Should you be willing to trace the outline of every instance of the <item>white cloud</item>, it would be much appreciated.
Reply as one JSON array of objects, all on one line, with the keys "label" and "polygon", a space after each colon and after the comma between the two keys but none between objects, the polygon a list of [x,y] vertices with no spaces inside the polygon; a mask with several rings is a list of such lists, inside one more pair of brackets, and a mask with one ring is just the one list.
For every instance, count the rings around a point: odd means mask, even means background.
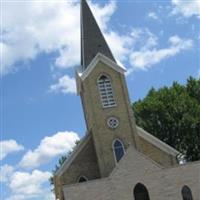
[{"label": "white cloud", "polygon": [[33,150],[29,150],[23,157],[20,163],[21,164],[16,167],[6,164],[2,166],[1,165],[0,182],[6,186],[6,191],[8,191],[8,196],[4,200],[30,200],[28,199],[34,200],[38,199],[49,200],[53,200],[55,196],[51,193],[51,189],[49,185],[49,179],[52,174],[47,171],[43,171],[36,169],[27,172],[18,167],[23,167],[32,168],[48,162],[51,159],[62,154],[67,154],[67,152],[71,150],[75,143],[79,138],[76,133],[72,132],[64,131],[66,132],[59,132],[49,137],[45,137],[40,143],[40,144],[37,148]]},{"label": "white cloud", "polygon": [[34,150],[30,150],[25,154],[20,162],[20,166],[26,168],[33,168],[39,166],[48,162],[52,159],[59,155],[66,154],[72,149],[75,144],[75,142],[80,139],[79,138],[78,134],[71,132],[66,131],[64,132],[59,132],[50,137],[46,137],[41,141],[39,146],[35,149]]},{"label": "white cloud", "polygon": [[[76,26],[79,22],[79,18],[75,17],[80,13],[78,7],[76,3],[64,2],[59,2],[53,1],[48,3],[46,2],[33,1],[21,2],[15,2],[17,3],[3,1],[3,6],[3,29],[4,33],[3,42],[3,53],[4,57],[3,66],[3,72],[4,74],[9,72],[17,62],[30,60],[35,58],[38,54],[43,52],[47,53],[55,51],[59,51],[59,59],[63,51],[74,51],[73,49],[79,47],[79,41],[76,40],[76,36],[78,36],[78,30]],[[77,53],[71,55],[71,56],[66,67],[69,67],[74,64],[74,59],[75,61],[74,55],[78,57]],[[70,37],[73,35],[75,37]]]},{"label": "white cloud", "polygon": [[[2,4],[3,7],[2,12],[3,20],[1,25],[3,33],[3,39],[0,44],[3,57],[1,72],[3,75],[15,70],[16,63],[21,61],[24,62],[32,60],[36,58],[38,54],[45,53],[58,52],[58,55],[54,61],[55,65],[60,68],[65,68],[72,67],[80,63],[80,16],[79,18],[80,12],[78,0],[73,1],[49,1],[51,2],[43,1],[32,1],[14,2],[4,1]],[[108,26],[107,25],[110,19],[116,8],[116,4],[113,0],[102,7],[89,1],[92,10],[95,10],[95,15],[102,29],[106,30]]]},{"label": "white cloud", "polygon": [[[3,56],[4,58],[1,72],[4,74],[8,73],[14,70],[15,64],[20,61],[28,61],[36,58],[41,53],[47,53],[56,52],[57,56],[53,62],[54,66],[57,69],[67,68],[79,65],[80,61],[80,20],[78,16],[80,15],[79,0],[73,1],[52,1],[48,2],[34,1],[29,1],[21,3],[15,3],[3,2],[3,12],[4,24],[2,24],[4,35],[2,43],[0,44],[3,50]],[[103,6],[96,4],[91,1],[88,1],[92,10],[95,14],[95,16],[116,59],[123,63],[123,62],[128,61],[137,68],[147,69],[146,65],[151,66],[159,62],[162,60],[175,55],[186,48],[180,45],[178,47],[171,43],[169,47],[160,49],[155,48],[158,44],[158,38],[147,29],[135,29],[124,34],[113,31],[109,25],[111,18],[117,7],[115,1],[111,1]],[[56,84],[50,85],[50,90],[55,92],[70,93],[75,93],[75,81],[67,75],[66,76],[60,77]],[[183,13],[188,16],[193,14],[197,15],[199,13],[194,10],[198,7],[199,3],[193,0],[186,4],[191,10]],[[183,10],[185,4],[178,0],[171,0],[177,13]],[[155,19],[159,17],[154,12],[150,12],[148,16]],[[149,62],[151,56],[153,56],[153,60]],[[129,60],[129,55],[131,55]]]},{"label": "white cloud", "polygon": [[64,76],[60,78],[59,79],[57,83],[50,86],[50,91],[53,92],[57,92],[55,93],[60,92],[66,94],[70,93],[72,94],[76,93],[76,82],[74,78],[71,78],[67,75]]},{"label": "white cloud", "polygon": [[16,142],[15,140],[2,140],[4,141],[0,141],[0,160],[4,159],[8,154],[20,151],[24,149],[24,147]]},{"label": "white cloud", "polygon": [[183,0],[172,0],[172,3],[174,7],[173,10],[172,14],[176,14],[180,13],[181,14],[185,17],[198,16],[196,17],[200,18],[200,1],[198,0],[191,0],[187,1]]},{"label": "white cloud", "polygon": [[137,51],[133,52],[130,56],[130,63],[132,64],[133,68],[145,70],[167,58],[172,57],[176,55],[185,50],[191,49],[193,45],[193,41],[189,39],[182,39],[176,35],[169,38],[169,42],[170,46],[168,48],[158,49],[156,47],[156,43],[150,47],[146,48],[146,46],[139,51]]},{"label": "white cloud", "polygon": [[158,20],[158,17],[156,13],[154,12],[149,12],[148,14],[148,18],[156,20]]},{"label": "white cloud", "polygon": [[0,172],[0,182],[8,182],[10,178],[14,171],[14,167],[6,164],[2,166],[1,165]]},{"label": "white cloud", "polygon": [[34,170],[32,173],[24,172],[15,172],[12,177],[12,179],[10,183],[10,186],[11,190],[15,192],[15,193],[33,195],[37,195],[37,194],[42,192],[40,186],[45,182],[46,182],[51,175],[51,173],[47,172],[42,172],[38,170]]},{"label": "white cloud", "polygon": [[132,46],[133,45],[135,38],[129,34],[125,35],[120,35],[117,33],[113,31],[108,32],[110,33],[105,33],[105,37],[108,42],[109,47],[110,46],[113,53],[116,59],[122,62],[123,61],[125,61],[129,53],[131,48],[127,48]]},{"label": "white cloud", "polygon": [[[21,171],[16,171],[10,176],[8,182],[7,180],[7,185],[11,191],[11,192],[10,196],[5,200],[18,200],[37,199],[44,199],[48,200],[53,199],[53,195],[45,184],[48,184],[48,181],[51,175],[51,173],[46,171],[47,172],[44,172],[39,170],[35,170],[31,172],[30,173]],[[48,199],[47,198],[48,195]]]},{"label": "white cloud", "polygon": [[125,61],[134,50],[136,48],[139,46],[143,46],[143,48],[149,48],[153,46],[157,45],[157,37],[148,30],[150,29],[144,28],[135,28],[133,29],[125,35],[121,35],[115,32],[111,31],[110,32],[105,34],[105,36],[107,40],[110,47],[114,47],[112,50],[115,56],[115,58],[121,62]]},{"label": "white cloud", "polygon": [[95,19],[96,19],[98,24],[103,32],[109,29],[108,24],[112,15],[113,15],[117,8],[116,3],[115,1],[110,1],[109,3],[105,4],[105,6],[104,7],[100,7],[98,4],[94,4],[90,1],[88,1],[89,5],[91,9],[92,13],[94,13]]},{"label": "white cloud", "polygon": [[36,199],[53,200],[55,196],[51,193],[49,183],[49,179],[51,175],[51,173],[47,171],[35,170],[31,172],[27,172],[16,170],[13,166],[5,164],[6,165],[1,166],[1,170],[0,177],[1,186],[5,185],[9,195],[5,200],[21,200]]}]

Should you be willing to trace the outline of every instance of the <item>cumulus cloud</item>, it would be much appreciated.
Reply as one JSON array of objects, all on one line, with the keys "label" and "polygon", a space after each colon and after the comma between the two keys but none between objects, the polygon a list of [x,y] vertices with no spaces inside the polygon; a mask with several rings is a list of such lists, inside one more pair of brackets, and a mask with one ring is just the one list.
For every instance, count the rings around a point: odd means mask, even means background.
[{"label": "cumulus cloud", "polygon": [[20,162],[20,166],[26,168],[32,168],[37,167],[48,162],[52,159],[59,155],[65,154],[71,150],[75,144],[76,141],[80,139],[79,138],[78,133],[65,131],[66,132],[59,132],[50,137],[46,137],[42,140],[37,148],[33,150],[30,150],[25,154]]},{"label": "cumulus cloud", "polygon": [[[35,59],[39,54],[56,52],[56,56],[52,64],[57,69],[69,68],[79,65],[80,61],[80,17],[76,17],[80,15],[79,0],[73,1],[51,1],[47,2],[37,1],[17,2],[13,3],[4,1],[2,5],[3,6],[2,13],[4,23],[1,25],[3,32],[3,39],[0,44],[3,57],[1,73],[4,74],[8,73],[14,70],[17,63],[23,61],[27,61]],[[133,29],[125,34],[121,34],[111,29],[109,25],[112,15],[116,12],[117,6],[116,1],[110,1],[102,6],[91,1],[88,1],[98,23],[116,59],[120,61],[121,63],[128,62],[135,67],[142,69],[147,69],[146,65],[151,66],[165,59],[176,55],[187,48],[179,44],[178,47],[171,42],[169,47],[159,49],[156,47],[158,38],[147,29]],[[172,0],[172,4],[174,5],[174,13],[181,13],[185,16],[199,15],[199,1],[195,0],[184,2],[180,0]],[[67,75],[59,78],[56,83],[50,86],[50,91],[65,93],[75,93],[75,81]],[[155,12],[149,12],[148,17],[156,20],[158,17]],[[149,61],[151,56],[153,56],[152,62]],[[148,44],[143,44],[144,40]]]},{"label": "cumulus cloud", "polygon": [[110,33],[105,33],[105,38],[107,39],[109,47],[111,47],[111,49],[116,59],[120,61],[121,62],[125,61],[127,58],[127,56],[130,52],[130,50],[134,42],[135,38],[129,33],[126,35],[121,35],[113,31],[108,32]]},{"label": "cumulus cloud", "polygon": [[[58,2],[54,1],[50,2],[30,1],[26,2],[17,3],[3,2],[3,18],[4,24],[2,24],[4,34],[2,43],[0,44],[3,52],[3,64],[1,73],[6,74],[14,70],[15,64],[21,61],[28,61],[36,58],[40,53],[46,53],[57,52],[57,56],[55,59],[53,64],[59,69],[73,67],[79,65],[80,61],[80,23],[79,19],[80,11],[78,1],[65,1]],[[130,48],[133,44],[135,37],[131,33],[121,34],[111,30],[109,24],[111,18],[117,7],[115,1],[111,1],[103,6],[96,4],[91,1],[88,1],[98,23],[105,36],[106,39],[116,59],[123,63],[130,52]],[[66,77],[57,81],[61,85],[60,81],[66,80]]]},{"label": "cumulus cloud", "polygon": [[38,170],[34,170],[32,173],[24,172],[16,172],[12,175],[12,179],[10,183],[10,186],[11,190],[15,192],[15,193],[33,195],[37,195],[37,194],[42,192],[41,188],[40,188],[43,183],[46,182],[51,175],[51,173],[47,172],[42,172]]},{"label": "cumulus cloud", "polygon": [[157,45],[154,39],[150,39],[149,42],[148,46],[144,46],[140,51],[136,51],[130,54],[130,63],[132,64],[133,68],[145,70],[167,58],[172,57],[176,55],[185,50],[191,49],[193,45],[193,41],[189,39],[182,39],[176,35],[169,38],[169,47],[167,48],[159,49],[156,47]]},{"label": "cumulus cloud", "polygon": [[200,1],[198,0],[182,1],[184,0],[172,0],[172,5],[174,6],[172,14],[173,12],[173,14],[177,14],[179,13],[183,15],[185,17],[198,16],[196,17],[200,18]]},{"label": "cumulus cloud", "polygon": [[59,78],[58,82],[57,83],[50,86],[50,91],[52,92],[56,92],[54,93],[60,92],[66,94],[70,93],[72,94],[76,93],[76,82],[74,78],[71,78],[67,75],[64,76]]},{"label": "cumulus cloud", "polygon": [[1,166],[0,171],[0,182],[8,182],[10,178],[14,171],[14,167],[10,165],[4,164],[6,165]]},{"label": "cumulus cloud", "polygon": [[31,172],[15,171],[7,178],[7,185],[11,191],[10,196],[5,199],[8,200],[21,200],[36,199],[40,199],[53,200],[53,195],[45,184],[49,182],[48,181],[51,175],[51,173],[47,171],[45,171],[35,170]]},{"label": "cumulus cloud", "polygon": [[98,4],[94,4],[90,1],[88,1],[89,5],[91,9],[92,13],[96,13],[94,15],[96,20],[102,31],[107,31],[109,27],[108,26],[111,16],[113,15],[117,8],[116,3],[115,1],[110,1],[109,3],[105,4],[105,6],[104,7],[100,7]]},{"label": "cumulus cloud", "polygon": [[[28,151],[23,157],[19,165],[13,166],[6,164],[1,166],[0,181],[2,186],[6,186],[6,190],[8,193],[5,200],[31,200],[35,199],[51,200],[55,199],[53,193],[51,193],[51,189],[49,185],[49,179],[52,175],[52,173],[48,171],[42,171],[36,168],[42,164],[46,163],[56,156],[64,154],[71,150],[77,140],[79,140],[79,136],[73,132],[66,131],[64,132],[58,132],[52,136],[46,137],[42,139],[39,145],[36,149]],[[35,168],[32,170],[25,170],[22,168]]]},{"label": "cumulus cloud", "polygon": [[[20,61],[25,61],[33,59],[40,53],[47,53],[57,51],[59,52],[59,57],[56,59],[60,59],[61,54],[65,51],[69,51],[73,52],[74,48],[78,48],[79,44],[79,40],[76,40],[76,34],[78,37],[78,30],[76,27],[79,19],[76,17],[79,13],[78,7],[76,3],[66,2],[60,2],[52,1],[48,3],[46,2],[33,1],[21,2],[9,2],[4,1],[2,10],[3,22],[2,26],[4,34],[3,35],[3,68],[2,73],[5,74],[11,71],[16,63]],[[66,67],[69,67],[74,64],[74,60],[77,60],[72,56],[74,55],[78,57],[77,53],[71,56]],[[73,35],[74,37],[70,37]],[[57,60],[54,62],[58,62]]]},{"label": "cumulus cloud", "polygon": [[9,190],[9,196],[6,197],[5,200],[21,200],[36,199],[53,200],[54,198],[53,194],[50,191],[50,189],[48,181],[51,175],[51,173],[47,171],[35,170],[31,172],[27,172],[15,170],[17,168],[10,165],[4,164],[6,165],[1,166],[0,180],[2,187],[4,183],[7,187],[8,192]]},{"label": "cumulus cloud", "polygon": [[24,147],[16,142],[15,140],[2,140],[4,141],[0,141],[0,160],[4,159],[8,154],[20,151],[24,149]]},{"label": "cumulus cloud", "polygon": [[[1,25],[3,34],[3,39],[0,44],[3,58],[2,63],[1,73],[6,74],[14,70],[15,63],[32,60],[42,53],[58,52],[58,55],[54,61],[54,65],[60,68],[65,68],[72,67],[79,64],[80,58],[80,18],[79,0],[73,1],[51,1],[47,2],[39,1],[32,1],[14,2],[4,1],[2,4],[3,8],[2,11],[2,16],[3,20]],[[107,24],[116,8],[115,2],[111,1],[102,7],[91,2],[90,3],[92,9],[95,13],[97,20],[103,30],[107,29]]]}]

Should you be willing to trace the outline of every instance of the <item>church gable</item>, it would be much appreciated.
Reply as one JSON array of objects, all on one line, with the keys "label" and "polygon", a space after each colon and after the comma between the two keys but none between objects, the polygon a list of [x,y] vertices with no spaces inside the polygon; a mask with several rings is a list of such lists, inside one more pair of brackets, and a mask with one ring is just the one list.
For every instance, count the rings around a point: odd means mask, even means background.
[{"label": "church gable", "polygon": [[60,171],[57,172],[57,176],[63,177],[62,178],[62,183],[63,185],[68,184],[73,184],[73,183],[85,181],[95,179],[100,177],[95,150],[94,147],[92,137],[91,135],[87,135],[83,140],[81,145],[77,147],[77,148],[72,154],[68,160],[64,163],[60,170]]},{"label": "church gable", "polygon": [[108,68],[110,68],[119,73],[124,74],[126,70],[124,67],[118,65],[114,62],[100,53],[98,53],[88,66],[85,71],[82,72],[80,68],[77,70],[76,71],[76,79],[77,93],[79,96],[83,88],[82,87],[82,82],[89,77],[92,76],[92,72],[99,66],[100,66],[99,64],[101,63]]},{"label": "church gable", "polygon": [[143,154],[139,152],[132,146],[130,146],[125,155],[116,167],[109,178],[113,189],[115,191],[112,198],[118,200],[127,199],[125,200],[132,199],[133,199],[133,190],[136,185],[141,183],[149,189],[149,186],[147,180],[149,176],[156,173],[162,169],[162,167],[152,160]]},{"label": "church gable", "polygon": [[165,167],[169,167],[178,164],[177,159],[179,152],[170,146],[160,140],[144,130],[142,128],[138,127],[137,128],[137,132],[139,136],[139,141],[140,151],[144,154],[148,156],[156,162]]},{"label": "church gable", "polygon": [[108,58],[102,54],[100,53],[98,53],[92,60],[88,66],[84,72],[83,70],[83,72],[79,70],[78,72],[77,70],[77,73],[83,82],[85,80],[94,69],[95,68],[97,67],[99,62],[101,62],[108,67],[111,68],[120,73],[123,74],[127,71],[126,70],[123,66],[119,65],[113,61],[109,58]]},{"label": "church gable", "polygon": [[110,176],[114,181],[120,177],[126,177],[131,175],[133,179],[136,177],[145,176],[145,174],[149,174],[159,170],[162,169],[162,166],[158,164],[145,155],[139,152],[132,146],[130,146],[127,150],[124,156],[117,165],[115,169],[113,171]]}]

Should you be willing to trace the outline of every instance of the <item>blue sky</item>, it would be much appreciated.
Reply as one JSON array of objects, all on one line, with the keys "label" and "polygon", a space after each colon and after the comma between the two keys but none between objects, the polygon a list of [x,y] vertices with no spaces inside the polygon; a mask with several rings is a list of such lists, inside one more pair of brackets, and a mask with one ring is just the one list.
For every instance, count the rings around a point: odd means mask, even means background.
[{"label": "blue sky", "polygon": [[[74,75],[75,68],[79,67],[80,59],[79,0],[69,1],[3,1],[1,5],[1,82],[0,86],[1,92],[1,105],[0,109],[1,115],[0,131],[1,137],[1,200],[8,200],[49,200],[53,199],[48,181],[51,172],[60,156],[67,153],[78,139],[84,135],[86,130],[80,99],[76,94]],[[132,102],[144,97],[151,87],[159,88],[166,85],[170,86],[174,80],[184,84],[189,76],[200,77],[200,27],[199,23],[200,17],[200,1],[194,0],[187,1],[181,0],[149,1],[137,0],[127,1],[106,1],[94,0],[89,3],[112,51],[118,61],[126,67],[127,71],[126,76],[130,97]]]}]

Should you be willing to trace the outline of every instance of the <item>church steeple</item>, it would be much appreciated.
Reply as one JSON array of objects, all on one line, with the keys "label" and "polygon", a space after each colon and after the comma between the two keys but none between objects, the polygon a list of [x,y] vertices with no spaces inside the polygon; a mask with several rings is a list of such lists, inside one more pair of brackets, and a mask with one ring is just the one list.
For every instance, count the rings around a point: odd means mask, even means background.
[{"label": "church steeple", "polygon": [[82,71],[84,71],[90,63],[97,53],[101,53],[115,62],[115,60],[113,55],[108,46],[102,33],[101,32],[99,27],[86,1],[87,0],[81,0],[81,61]]},{"label": "church steeple", "polygon": [[[81,57],[82,73],[77,72],[77,84],[78,92],[81,97],[88,133],[91,137],[93,141],[100,177],[107,177],[114,168],[116,164],[122,157],[128,146],[132,145],[136,147],[136,129],[133,117],[132,109],[129,98],[124,74],[125,70],[117,64],[102,34],[88,5],[86,0],[81,0]],[[114,156],[115,146],[120,147],[120,155],[117,155],[117,149]]]}]

